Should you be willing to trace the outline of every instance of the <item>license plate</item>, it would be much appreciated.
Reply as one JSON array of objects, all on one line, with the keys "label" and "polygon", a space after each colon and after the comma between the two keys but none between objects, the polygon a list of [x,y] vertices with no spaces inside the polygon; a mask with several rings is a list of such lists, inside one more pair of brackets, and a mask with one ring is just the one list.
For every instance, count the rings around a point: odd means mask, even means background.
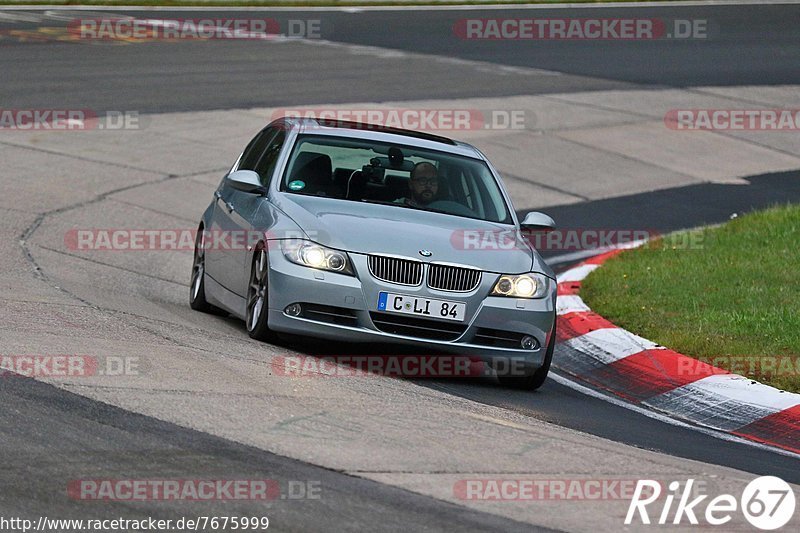
[{"label": "license plate", "polygon": [[465,317],[466,304],[461,302],[455,302],[404,295],[385,292],[380,292],[379,295],[377,310],[393,313],[416,315],[421,317],[445,319],[455,321],[464,321]]}]

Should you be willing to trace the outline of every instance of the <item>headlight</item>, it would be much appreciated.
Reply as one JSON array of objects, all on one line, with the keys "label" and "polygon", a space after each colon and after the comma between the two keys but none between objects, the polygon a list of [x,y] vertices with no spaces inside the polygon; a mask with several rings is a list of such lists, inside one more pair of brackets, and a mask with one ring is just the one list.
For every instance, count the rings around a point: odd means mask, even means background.
[{"label": "headlight", "polygon": [[328,248],[310,241],[300,240],[281,240],[280,244],[282,252],[289,261],[301,265],[313,268],[353,275],[353,271],[346,253],[336,250]]},{"label": "headlight", "polygon": [[541,274],[535,273],[518,275],[502,275],[495,284],[493,289],[490,295],[497,296],[503,296],[521,298],[541,298],[546,295],[549,282],[547,277]]}]

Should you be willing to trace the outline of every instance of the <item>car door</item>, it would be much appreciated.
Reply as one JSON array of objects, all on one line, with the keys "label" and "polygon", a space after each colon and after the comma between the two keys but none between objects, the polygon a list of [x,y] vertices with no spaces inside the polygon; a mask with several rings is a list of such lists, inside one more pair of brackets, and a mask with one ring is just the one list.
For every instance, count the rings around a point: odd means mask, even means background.
[{"label": "car door", "polygon": [[[268,188],[276,168],[278,160],[286,140],[286,129],[281,127],[274,127],[274,135],[270,136],[269,141],[259,159],[252,168],[240,168],[244,170],[253,170],[259,175],[262,185]],[[271,229],[270,227],[257,227],[253,222],[259,219],[257,213],[268,199],[260,195],[237,191],[235,209],[247,225],[242,227],[251,235],[249,243],[254,245],[261,236]],[[231,266],[239,272],[234,291],[245,296],[249,282],[249,278],[251,266],[248,260],[250,256],[246,249],[232,255],[233,264]]]},{"label": "car door", "polygon": [[[227,179],[223,179],[219,187],[214,193],[215,202],[211,220],[210,234],[208,240],[206,256],[206,266],[208,275],[224,287],[239,296],[244,297],[248,280],[242,280],[242,265],[247,254],[248,232],[254,229],[251,220],[263,199],[261,195],[243,192],[232,187]],[[269,152],[276,135],[284,133],[277,128],[267,128],[259,133],[248,145],[236,166],[230,170],[256,170],[263,156]]]}]

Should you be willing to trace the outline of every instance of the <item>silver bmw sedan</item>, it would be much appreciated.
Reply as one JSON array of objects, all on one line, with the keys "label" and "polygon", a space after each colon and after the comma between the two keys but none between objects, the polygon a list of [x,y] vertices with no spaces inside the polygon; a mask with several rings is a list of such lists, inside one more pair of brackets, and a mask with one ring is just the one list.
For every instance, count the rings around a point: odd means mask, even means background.
[{"label": "silver bmw sedan", "polygon": [[543,385],[550,367],[555,339],[556,276],[525,237],[526,232],[552,230],[555,222],[544,213],[530,212],[519,222],[498,173],[480,151],[473,146],[436,135],[367,124],[319,119],[282,118],[271,123],[254,137],[221,182],[200,221],[195,247],[189,303],[197,311],[229,313],[244,320],[251,338],[268,341],[279,333],[378,345],[397,343],[479,358],[498,370],[500,381],[512,387],[535,389]]}]

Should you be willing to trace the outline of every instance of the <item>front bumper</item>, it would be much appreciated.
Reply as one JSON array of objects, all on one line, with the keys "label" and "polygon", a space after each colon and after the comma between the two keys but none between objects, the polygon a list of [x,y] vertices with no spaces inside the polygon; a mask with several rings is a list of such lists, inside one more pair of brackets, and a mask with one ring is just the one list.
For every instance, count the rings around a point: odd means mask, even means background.
[{"label": "front bumper", "polygon": [[[476,356],[488,361],[500,358],[522,363],[533,370],[542,365],[555,319],[555,282],[549,296],[541,299],[519,299],[487,296],[498,275],[485,274],[478,288],[470,293],[451,293],[430,289],[424,286],[408,287],[379,281],[369,274],[365,255],[349,253],[357,276],[351,276],[317,270],[292,263],[285,259],[278,246],[270,246],[269,301],[268,326],[274,331],[348,342],[384,344],[398,344],[462,355]],[[385,291],[446,300],[464,301],[468,307],[463,332],[454,333],[452,340],[440,340],[418,336],[386,332],[377,327],[370,313],[376,313],[379,291]],[[284,311],[288,305],[310,303],[348,310],[354,318],[345,324],[287,315]],[[503,331],[534,337],[538,347],[526,350],[485,344],[485,331]]]}]

